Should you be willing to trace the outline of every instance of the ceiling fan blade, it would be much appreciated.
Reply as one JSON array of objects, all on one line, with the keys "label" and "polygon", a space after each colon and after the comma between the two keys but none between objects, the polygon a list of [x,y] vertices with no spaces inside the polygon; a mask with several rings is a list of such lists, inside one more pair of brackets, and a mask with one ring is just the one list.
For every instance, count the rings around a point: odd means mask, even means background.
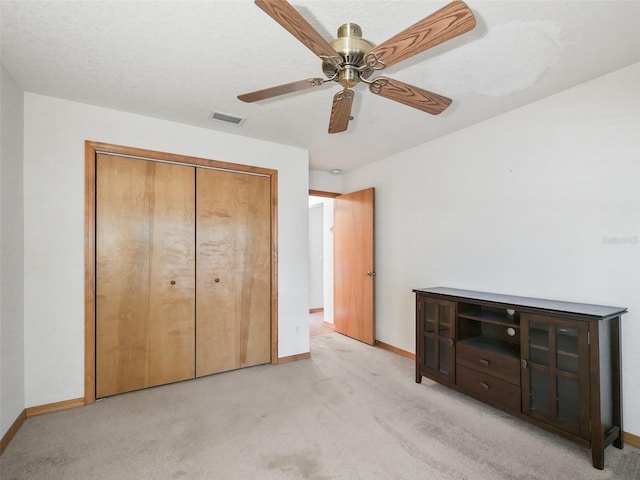
[{"label": "ceiling fan blade", "polygon": [[326,82],[321,78],[311,78],[264,89],[240,95],[237,98],[242,101],[250,103],[289,93],[291,93],[319,86]]},{"label": "ceiling fan blade", "polygon": [[476,23],[473,13],[463,1],[454,1],[374,48],[367,54],[368,60],[373,65],[378,65],[378,69],[390,66],[473,29]]},{"label": "ceiling fan blade", "polygon": [[301,15],[300,13],[285,0],[255,0],[255,4],[260,8],[308,48],[319,57],[339,57],[338,53],[332,47]]},{"label": "ceiling fan blade", "polygon": [[336,94],[333,99],[332,107],[329,124],[328,133],[338,133],[347,130],[348,125],[350,118],[351,109],[353,101],[354,94],[353,90],[345,89]]},{"label": "ceiling fan blade", "polygon": [[371,92],[406,105],[434,115],[440,114],[452,103],[451,99],[399,81],[384,77],[378,77],[370,84],[369,88]]}]

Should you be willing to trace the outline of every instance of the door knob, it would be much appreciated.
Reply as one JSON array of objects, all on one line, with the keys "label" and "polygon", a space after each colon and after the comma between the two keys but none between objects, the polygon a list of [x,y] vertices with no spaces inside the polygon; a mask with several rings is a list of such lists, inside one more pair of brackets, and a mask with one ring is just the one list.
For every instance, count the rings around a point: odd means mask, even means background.
[{"label": "door knob", "polygon": [[367,271],[366,274],[368,276],[375,276],[376,274],[376,272],[372,271]]},{"label": "door knob", "polygon": [[214,282],[219,283],[220,281],[220,279],[219,278],[215,278],[214,281]]},{"label": "door knob", "polygon": [[175,285],[176,283],[175,279],[174,281],[173,279],[170,283],[171,285]]}]

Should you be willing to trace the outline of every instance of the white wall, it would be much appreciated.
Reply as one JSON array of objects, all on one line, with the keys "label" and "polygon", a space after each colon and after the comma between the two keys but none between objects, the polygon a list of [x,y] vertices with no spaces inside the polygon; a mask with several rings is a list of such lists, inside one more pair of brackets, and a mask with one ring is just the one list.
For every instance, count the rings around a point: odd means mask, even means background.
[{"label": "white wall", "polygon": [[276,169],[278,173],[278,313],[279,357],[309,352],[308,323],[308,260],[307,241],[308,154],[305,150],[92,106],[29,93],[25,97],[24,143],[25,247],[25,355],[26,407],[40,405],[84,396],[84,285],[83,281],[84,215],[84,140],[90,140]]},{"label": "white wall", "polygon": [[309,206],[309,309],[323,308],[324,304],[323,285],[323,243],[324,239],[323,234],[323,218],[324,204],[322,202]]},{"label": "white wall", "polygon": [[323,322],[334,323],[334,240],[333,235],[334,213],[334,202],[333,198],[323,198],[323,286],[324,296],[323,300],[324,306]]},{"label": "white wall", "polygon": [[23,212],[23,92],[4,66],[0,65],[1,69],[0,86],[0,110],[1,114],[0,143],[0,438],[4,435],[25,407],[24,352],[24,320],[23,301],[24,279],[23,244],[24,239]]},{"label": "white wall", "polygon": [[630,312],[623,317],[623,366],[625,431],[640,436],[640,376],[638,370],[640,359],[640,214],[640,63],[350,173],[345,177],[345,192],[372,186],[376,188],[376,339],[414,352],[414,300],[411,288],[443,286],[536,297],[628,307]]},{"label": "white wall", "polygon": [[[321,204],[322,210],[321,229],[319,233],[322,237],[322,293],[323,321],[333,324],[334,318],[334,243],[333,232],[334,202],[333,198],[321,197],[310,197],[310,205],[316,205]],[[310,247],[310,257],[312,256]]]}]

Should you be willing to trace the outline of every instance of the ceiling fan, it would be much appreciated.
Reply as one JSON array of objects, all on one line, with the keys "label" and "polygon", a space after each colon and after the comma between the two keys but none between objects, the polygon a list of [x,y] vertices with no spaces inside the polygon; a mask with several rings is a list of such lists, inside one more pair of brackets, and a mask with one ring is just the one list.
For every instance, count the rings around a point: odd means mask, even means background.
[{"label": "ceiling fan", "polygon": [[337,133],[345,131],[349,123],[354,92],[351,88],[360,82],[368,84],[369,90],[373,93],[434,115],[441,113],[453,102],[450,98],[386,77],[368,78],[374,73],[433,47],[473,29],[476,24],[474,15],[464,2],[456,0],[411,26],[377,46],[362,38],[362,30],[358,24],[346,23],[339,27],[337,39],[329,43],[306,21],[298,11],[285,0],[255,0],[256,5],[264,11],[321,59],[323,71],[327,78],[311,78],[239,95],[237,99],[250,103],[319,86],[330,81],[338,82],[344,88],[334,96],[330,117],[328,133]]}]

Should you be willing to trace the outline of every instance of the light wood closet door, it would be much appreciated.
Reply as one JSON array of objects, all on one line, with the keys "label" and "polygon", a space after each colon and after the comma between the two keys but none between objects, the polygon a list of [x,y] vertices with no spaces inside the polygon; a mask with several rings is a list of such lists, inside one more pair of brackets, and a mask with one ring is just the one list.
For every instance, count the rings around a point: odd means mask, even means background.
[{"label": "light wood closet door", "polygon": [[194,353],[195,257],[194,168],[98,154],[96,169],[96,396],[100,397],[194,377]]},{"label": "light wood closet door", "polygon": [[268,177],[213,170],[198,169],[196,178],[197,270],[196,327],[196,377],[258,364],[269,363],[270,359],[270,281],[271,277],[270,244],[270,181]]}]

